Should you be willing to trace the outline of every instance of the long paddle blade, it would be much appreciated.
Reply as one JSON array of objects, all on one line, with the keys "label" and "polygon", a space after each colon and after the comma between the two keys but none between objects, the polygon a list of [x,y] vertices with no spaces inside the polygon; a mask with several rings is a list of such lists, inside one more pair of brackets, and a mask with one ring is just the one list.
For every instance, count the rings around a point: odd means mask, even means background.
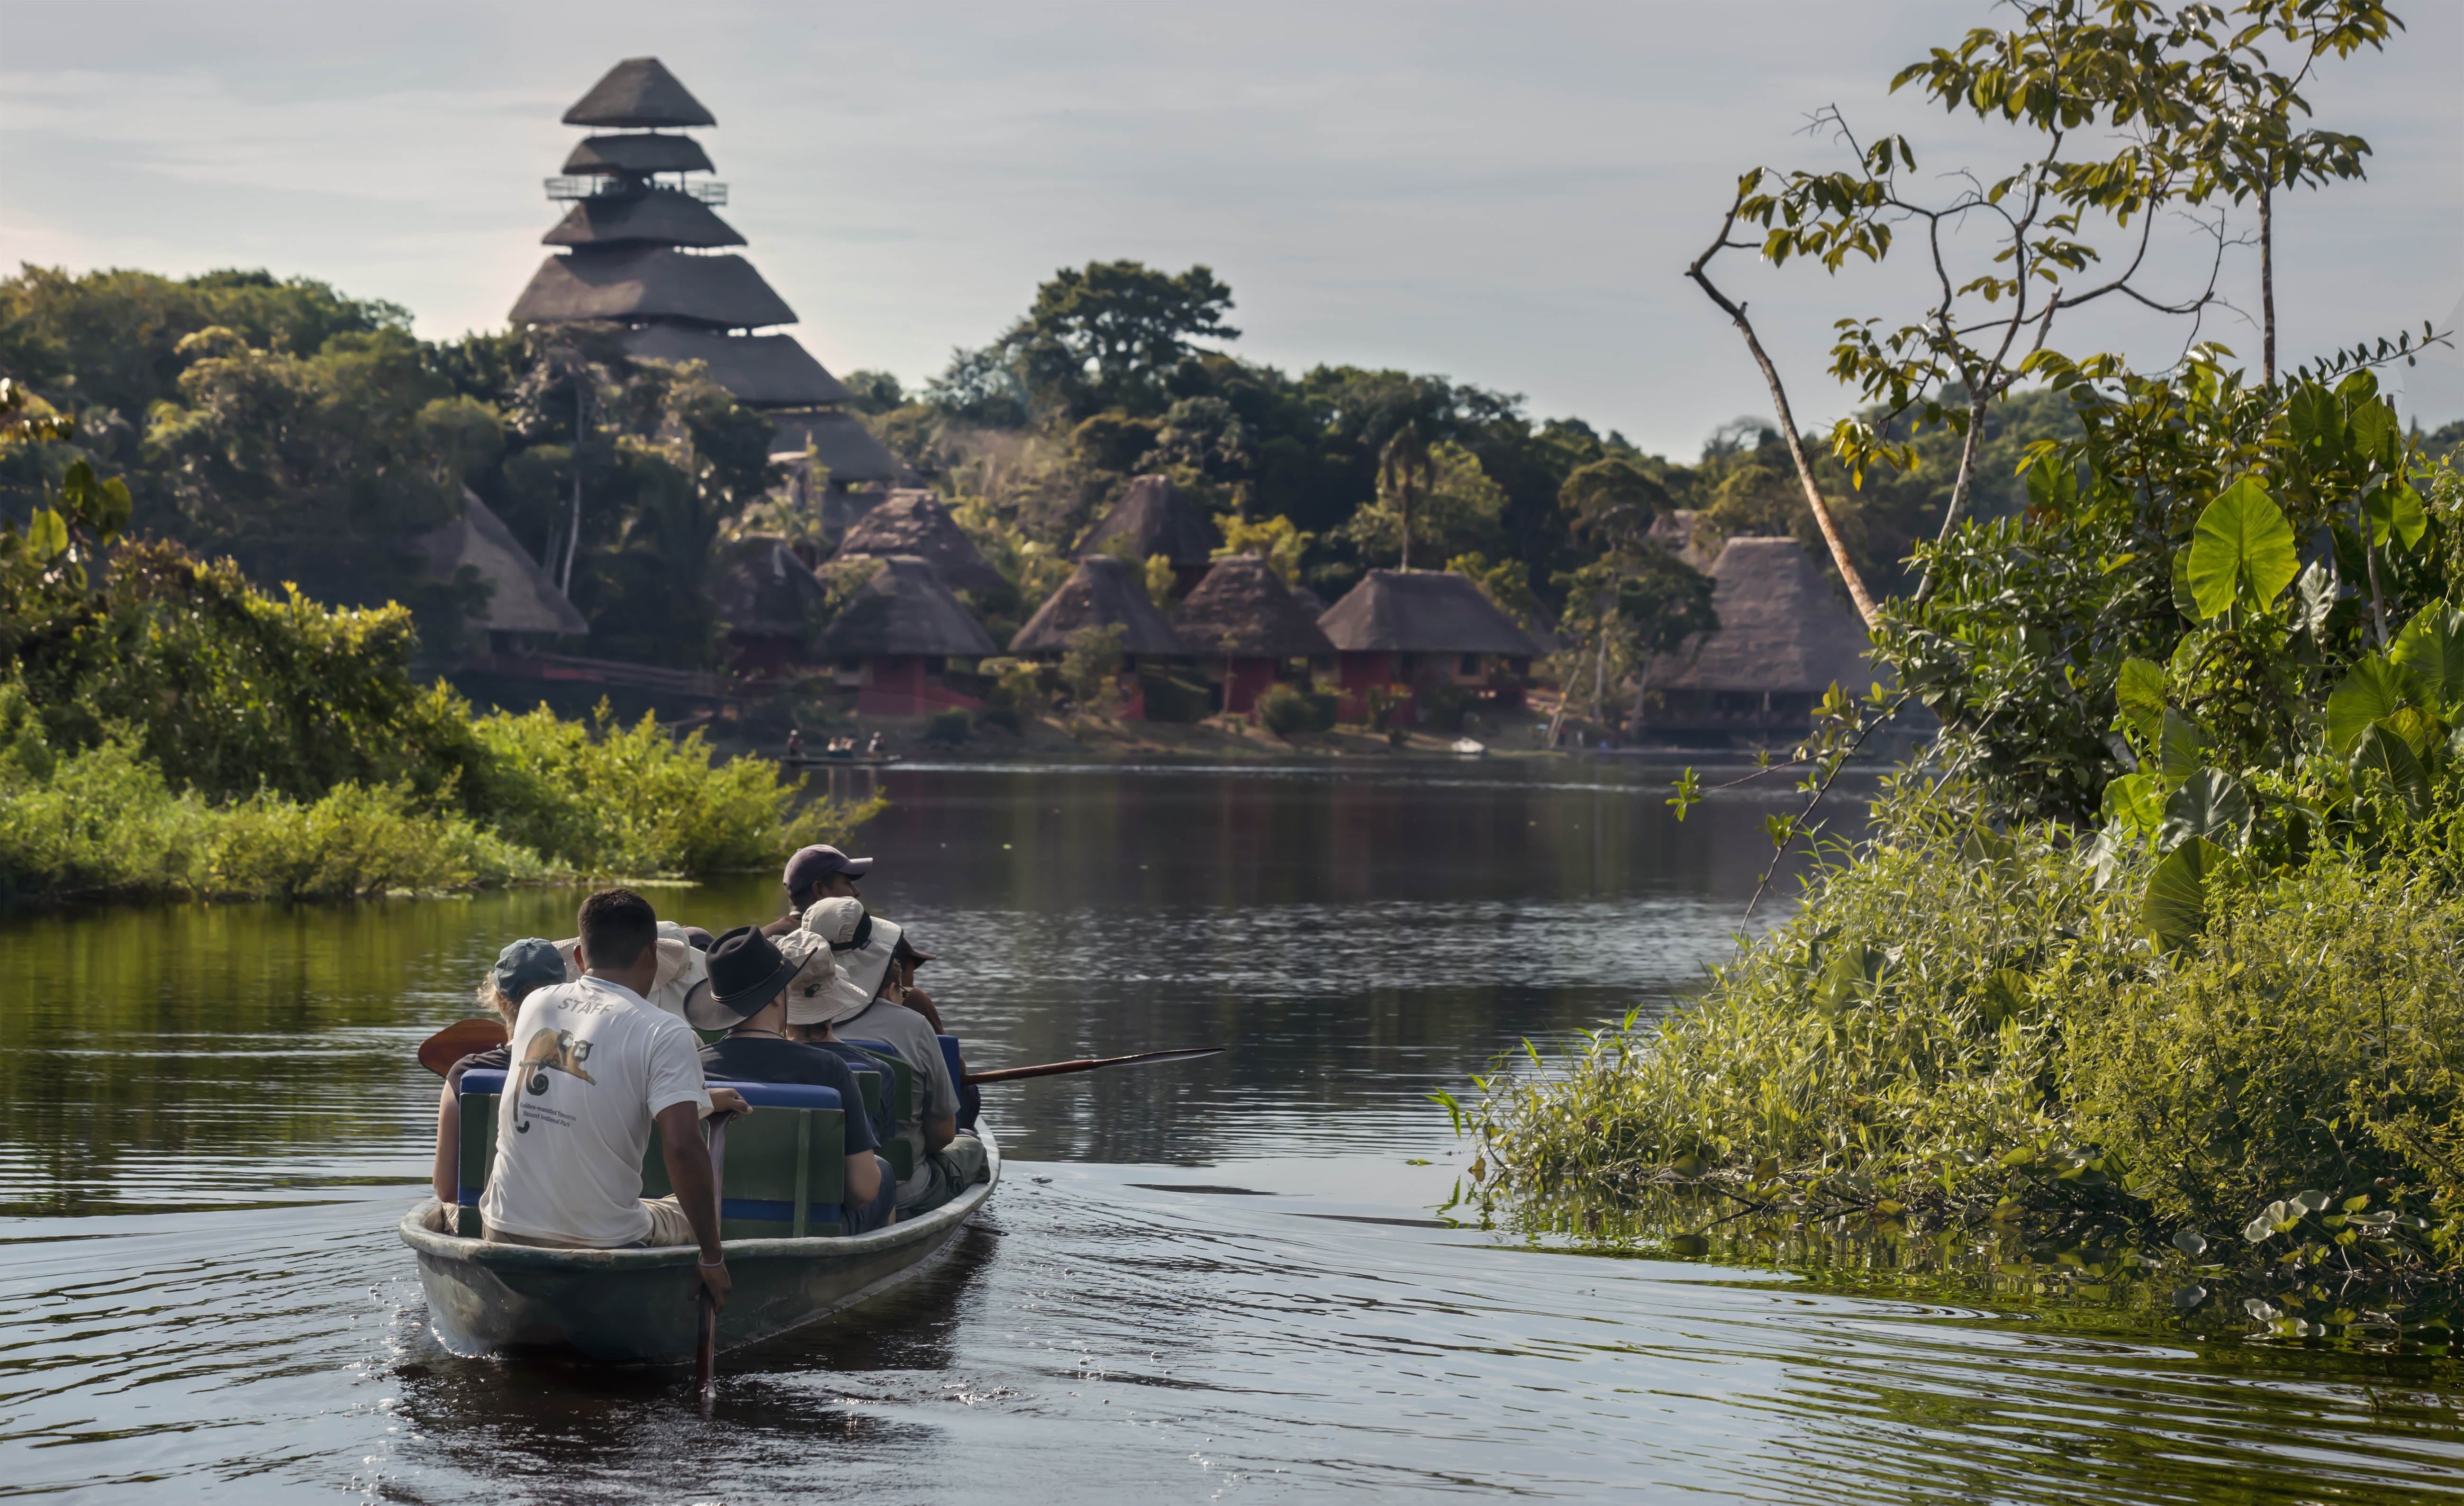
[{"label": "long paddle blade", "polygon": [[962,1080],[967,1084],[988,1084],[1090,1071],[1104,1068],[1198,1059],[1221,1053],[1223,1048],[1196,1048],[1159,1051],[1107,1058],[1090,1058],[969,1074]]},{"label": "long paddle blade", "polygon": [[420,1064],[441,1076],[462,1056],[506,1045],[510,1035],[500,1020],[489,1016],[458,1021],[423,1042],[417,1051]]}]

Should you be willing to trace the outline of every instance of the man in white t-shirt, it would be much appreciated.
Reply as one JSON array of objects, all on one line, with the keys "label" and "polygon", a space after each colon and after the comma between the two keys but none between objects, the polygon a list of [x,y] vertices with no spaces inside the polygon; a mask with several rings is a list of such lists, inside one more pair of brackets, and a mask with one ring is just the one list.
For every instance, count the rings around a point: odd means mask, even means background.
[{"label": "man in white t-shirt", "polygon": [[[496,1155],[479,1206],[486,1240],[559,1248],[699,1245],[701,1282],[722,1306],[731,1283],[724,1266],[711,1170],[697,1126],[713,1101],[703,1083],[697,1038],[684,1022],[646,1002],[658,971],[657,921],[650,904],[629,890],[612,889],[590,895],[578,912],[583,975],[578,981],[537,989],[523,1000],[513,1029],[511,1068],[500,1102]],[[641,1198],[641,1169],[653,1121],[660,1130],[672,1196],[653,1200]],[[723,1106],[743,1113],[742,1101],[730,1092]]]}]

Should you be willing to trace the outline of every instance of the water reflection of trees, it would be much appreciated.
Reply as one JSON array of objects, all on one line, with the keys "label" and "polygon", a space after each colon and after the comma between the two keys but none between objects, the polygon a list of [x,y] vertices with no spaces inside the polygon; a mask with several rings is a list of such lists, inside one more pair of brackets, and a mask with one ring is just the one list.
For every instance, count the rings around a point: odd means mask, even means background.
[{"label": "water reflection of trees", "polygon": [[[943,957],[924,974],[977,1062],[1018,1063],[1197,1041],[1233,1048],[1207,1063],[1029,1084],[991,1094],[996,1121],[1023,1155],[1128,1162],[1195,1161],[1234,1152],[1325,1153],[1424,1129],[1424,1097],[1521,1037],[1574,1030],[1689,986],[1726,939],[1768,857],[1761,798],[1721,797],[1678,825],[1662,803],[1666,774],[1610,765],[1489,764],[1419,768],[903,771],[885,781],[894,805],[865,835],[880,864],[867,894]],[[410,1059],[417,1039],[468,1010],[470,991],[502,942],[523,934],[569,935],[575,891],[556,889],[345,907],[165,906],[20,916],[0,926],[0,1017],[14,1050],[0,1056],[0,1180],[14,1190],[0,1211],[54,1213],[278,1198],[302,1185],[419,1179],[434,1087]],[[716,930],[777,913],[775,875],[649,892],[663,912]]]}]

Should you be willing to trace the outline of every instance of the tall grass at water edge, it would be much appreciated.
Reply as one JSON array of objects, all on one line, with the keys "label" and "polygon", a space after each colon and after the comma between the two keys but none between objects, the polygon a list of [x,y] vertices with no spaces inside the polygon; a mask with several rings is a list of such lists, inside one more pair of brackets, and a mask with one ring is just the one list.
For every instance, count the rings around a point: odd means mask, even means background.
[{"label": "tall grass at water edge", "polygon": [[698,734],[675,740],[649,720],[624,727],[603,713],[591,723],[562,721],[545,710],[472,719],[484,788],[465,802],[452,789],[423,797],[408,780],[382,784],[340,783],[313,800],[268,789],[223,801],[179,786],[128,738],[114,735],[84,750],[53,754],[20,722],[0,751],[0,896],[54,899],[97,897],[354,898],[400,891],[433,892],[561,877],[692,874],[760,867],[804,842],[841,840],[883,806],[817,800],[797,808],[801,784],[781,784],[776,764],[755,758],[714,764]]},{"label": "tall grass at water edge", "polygon": [[1754,1226],[1793,1239],[1854,1225],[1898,1237],[1947,1238],[2104,1278],[2125,1269],[2152,1274],[2175,1308],[2211,1312],[2231,1290],[2252,1318],[2288,1333],[2445,1325],[2464,1296],[2464,998],[2454,967],[2464,908],[2444,864],[2365,863],[2334,851],[2218,897],[2206,932],[2169,954],[2153,947],[2140,920],[2141,875],[2097,860],[2055,826],[1991,829],[1912,778],[1886,786],[1867,840],[1831,854],[1797,913],[1714,972],[1701,998],[1655,1025],[1602,1030],[1552,1059],[1527,1046],[1532,1070],[1494,1072],[1469,1104],[1449,1104],[1481,1149],[1473,1175],[1482,1202],[1517,1201],[1528,1218],[1597,1233],[1647,1224],[1683,1254],[1707,1251],[1718,1229]]}]

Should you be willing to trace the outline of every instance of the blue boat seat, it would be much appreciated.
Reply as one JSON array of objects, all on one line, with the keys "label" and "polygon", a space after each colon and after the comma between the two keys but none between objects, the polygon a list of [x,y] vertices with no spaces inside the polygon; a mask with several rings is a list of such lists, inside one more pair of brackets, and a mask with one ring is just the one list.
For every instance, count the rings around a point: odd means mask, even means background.
[{"label": "blue boat seat", "polygon": [[958,1098],[957,1128],[972,1129],[977,1123],[980,1109],[980,1094],[979,1089],[966,1083],[959,1040],[956,1036],[943,1034],[936,1037],[952,1082]]}]

